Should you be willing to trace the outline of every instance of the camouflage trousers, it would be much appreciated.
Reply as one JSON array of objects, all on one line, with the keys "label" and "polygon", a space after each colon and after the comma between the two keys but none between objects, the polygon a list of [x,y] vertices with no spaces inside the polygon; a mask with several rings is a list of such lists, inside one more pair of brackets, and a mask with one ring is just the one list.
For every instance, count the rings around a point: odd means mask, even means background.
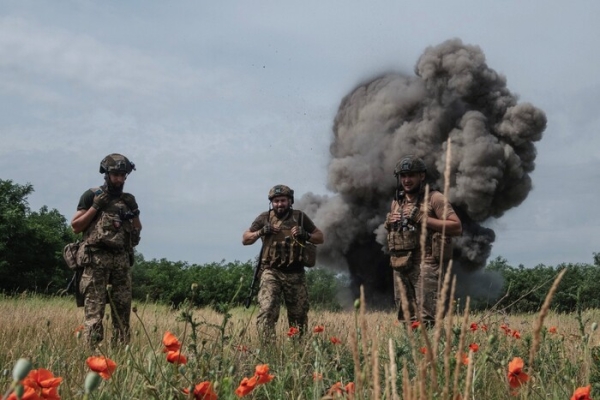
[{"label": "camouflage trousers", "polygon": [[130,338],[130,317],[132,298],[132,291],[131,274],[128,254],[124,252],[112,252],[100,250],[90,251],[90,261],[85,265],[79,288],[84,298],[84,311],[85,315],[84,330],[84,336],[90,346],[94,346],[104,339],[103,320],[107,303],[111,305],[111,317],[113,332],[111,340],[112,344],[128,343]]},{"label": "camouflage trousers", "polygon": [[[417,311],[421,311],[420,318],[427,323],[435,322],[436,308],[438,300],[438,279],[443,279],[443,273],[440,277],[440,267],[438,263],[423,263],[420,265],[409,265],[403,268],[394,270],[394,289],[395,303],[398,310],[398,319],[401,321],[409,319],[412,320],[417,320]],[[399,285],[403,285],[406,293],[410,315],[408,319],[403,315],[401,293]]]},{"label": "camouflage trousers", "polygon": [[309,305],[307,285],[304,270],[297,272],[283,272],[278,269],[265,269],[262,273],[260,280],[260,285],[258,296],[259,312],[257,318],[257,326],[261,340],[271,341],[275,335],[275,329],[279,316],[282,296],[287,310],[287,314],[289,327],[299,327],[301,334],[307,330]]}]

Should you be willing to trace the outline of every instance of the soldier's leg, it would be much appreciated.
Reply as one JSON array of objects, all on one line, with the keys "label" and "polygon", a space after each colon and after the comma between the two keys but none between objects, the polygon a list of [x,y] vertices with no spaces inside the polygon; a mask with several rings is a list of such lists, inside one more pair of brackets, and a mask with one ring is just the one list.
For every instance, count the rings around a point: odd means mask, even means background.
[{"label": "soldier's leg", "polygon": [[111,260],[104,252],[93,252],[91,255],[90,264],[85,266],[82,276],[79,288],[84,298],[84,311],[85,317],[84,328],[84,337],[88,344],[93,347],[103,340],[104,332],[102,323],[104,316],[107,298],[106,293],[106,285],[108,281],[108,266]]},{"label": "soldier's leg", "polygon": [[306,332],[308,323],[308,314],[309,308],[308,291],[305,276],[305,272],[301,270],[301,272],[285,274],[283,286],[283,294],[288,316],[288,322],[290,327],[294,326],[299,328],[302,335]]},{"label": "soldier's leg", "polygon": [[109,283],[112,284],[112,292],[109,293],[111,304],[111,313],[113,329],[113,334],[111,340],[113,344],[129,343],[130,337],[130,318],[132,298],[132,294],[131,271],[127,254],[119,254],[114,256],[114,260],[111,271]]},{"label": "soldier's leg", "polygon": [[281,301],[281,296],[282,286],[280,276],[281,272],[274,269],[265,269],[261,274],[259,290],[257,298],[259,309],[257,317],[257,326],[261,341],[271,341],[275,336],[275,328],[279,316]]},{"label": "soldier's leg", "polygon": [[[402,269],[394,270],[394,293],[396,304],[398,311],[398,320],[403,321],[412,320],[416,319],[417,299],[417,293],[419,277],[419,267],[412,265],[408,265]],[[410,315],[408,316],[404,316],[402,306],[400,285],[403,286],[406,296],[408,304],[407,304]]]},{"label": "soldier's leg", "polygon": [[438,280],[440,273],[440,269],[438,263],[425,263],[421,265],[422,282],[423,288],[422,311],[421,316],[423,320],[428,322],[431,324],[435,321],[437,301],[438,301]]}]

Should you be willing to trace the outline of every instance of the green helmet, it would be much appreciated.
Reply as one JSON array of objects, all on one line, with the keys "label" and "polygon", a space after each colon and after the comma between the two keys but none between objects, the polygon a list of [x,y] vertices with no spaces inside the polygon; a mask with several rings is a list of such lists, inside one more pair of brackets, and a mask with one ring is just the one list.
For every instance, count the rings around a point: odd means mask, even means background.
[{"label": "green helmet", "polygon": [[269,201],[272,201],[274,197],[282,196],[286,196],[291,199],[291,203],[293,204],[294,200],[294,191],[289,187],[285,185],[277,185],[270,189],[268,196]]},{"label": "green helmet", "polygon": [[426,172],[426,165],[422,159],[413,155],[407,155],[400,160],[396,165],[394,171],[394,175],[397,176],[402,173],[415,172]]},{"label": "green helmet", "polygon": [[108,155],[101,161],[100,165],[99,172],[105,174],[112,172],[122,172],[128,174],[135,170],[135,164],[126,157],[120,154],[114,153],[109,155]]}]

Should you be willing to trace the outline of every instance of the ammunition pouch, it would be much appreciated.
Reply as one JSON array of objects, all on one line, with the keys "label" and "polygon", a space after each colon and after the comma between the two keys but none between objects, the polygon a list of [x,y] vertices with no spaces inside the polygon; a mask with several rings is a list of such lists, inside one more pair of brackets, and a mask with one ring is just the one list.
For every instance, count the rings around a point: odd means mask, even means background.
[{"label": "ammunition pouch", "polygon": [[404,269],[411,265],[411,261],[412,255],[412,251],[400,251],[396,252],[393,252],[390,257],[390,266],[394,269]]},{"label": "ammunition pouch", "polygon": [[316,266],[316,260],[317,246],[313,243],[306,241],[302,249],[301,260],[304,266],[310,268]]},{"label": "ammunition pouch", "polygon": [[453,245],[452,238],[446,236],[443,241],[441,232],[437,232],[432,235],[431,242],[432,255],[437,262],[443,261],[444,263],[448,261],[452,258],[453,252]]},{"label": "ammunition pouch", "polygon": [[412,230],[392,230],[388,232],[388,247],[390,252],[407,251],[416,249],[419,243],[419,229],[414,229]]},{"label": "ammunition pouch", "polygon": [[81,267],[80,261],[78,257],[79,250],[82,243],[78,241],[76,242],[67,244],[63,249],[63,257],[68,268],[74,270]]}]

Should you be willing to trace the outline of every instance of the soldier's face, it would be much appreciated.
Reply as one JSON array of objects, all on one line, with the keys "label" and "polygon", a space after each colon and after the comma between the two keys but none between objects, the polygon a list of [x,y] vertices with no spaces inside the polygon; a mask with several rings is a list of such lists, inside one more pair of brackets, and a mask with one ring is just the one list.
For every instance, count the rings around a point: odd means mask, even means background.
[{"label": "soldier's face", "polygon": [[273,208],[277,216],[283,216],[288,210],[291,204],[290,199],[286,196],[279,196],[273,198],[272,201]]},{"label": "soldier's face", "polygon": [[421,184],[425,178],[425,173],[410,172],[405,173],[400,173],[400,180],[403,188],[406,193],[415,193],[419,191]]},{"label": "soldier's face", "polygon": [[111,184],[115,187],[122,187],[127,177],[127,173],[117,172],[111,172],[109,173],[109,177]]}]

